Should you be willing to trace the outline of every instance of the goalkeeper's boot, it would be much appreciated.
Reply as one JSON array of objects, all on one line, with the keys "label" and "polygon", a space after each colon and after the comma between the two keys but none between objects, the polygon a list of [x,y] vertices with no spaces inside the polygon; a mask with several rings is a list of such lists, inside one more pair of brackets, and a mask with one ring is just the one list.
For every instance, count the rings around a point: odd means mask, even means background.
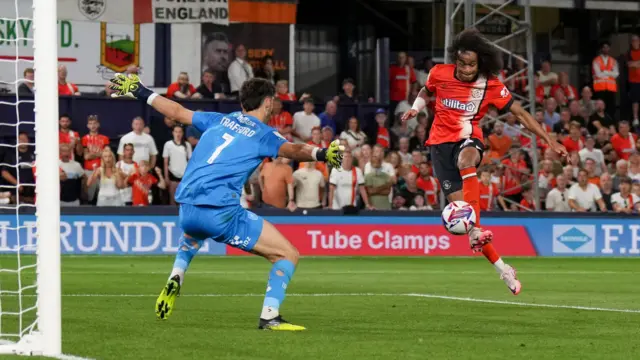
[{"label": "goalkeeper's boot", "polygon": [[482,247],[490,243],[493,237],[493,233],[489,230],[483,230],[482,228],[474,227],[469,231],[469,238],[471,249],[475,252],[480,252],[482,249]]},{"label": "goalkeeper's boot", "polygon": [[517,274],[516,269],[506,263],[503,271],[500,276],[500,279],[503,280],[513,295],[518,295],[521,290],[521,282],[517,278]]},{"label": "goalkeeper's boot", "polygon": [[173,310],[175,301],[180,292],[181,285],[180,284],[180,279],[179,275],[175,275],[175,276],[168,280],[167,284],[165,285],[156,301],[155,311],[158,318],[163,320],[168,318],[171,314]]},{"label": "goalkeeper's boot", "polygon": [[258,328],[262,330],[283,331],[302,331],[307,329],[302,326],[292,324],[285,320],[280,315],[270,320],[260,319]]}]

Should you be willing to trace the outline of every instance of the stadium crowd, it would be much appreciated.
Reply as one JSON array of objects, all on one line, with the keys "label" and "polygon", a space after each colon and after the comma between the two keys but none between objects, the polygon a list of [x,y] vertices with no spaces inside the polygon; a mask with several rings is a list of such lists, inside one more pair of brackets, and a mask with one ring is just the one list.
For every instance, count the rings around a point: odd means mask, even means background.
[{"label": "stadium crowd", "polygon": [[[341,169],[331,169],[320,163],[292,163],[287,159],[266,159],[247,182],[241,200],[243,206],[300,209],[328,208],[355,211],[362,209],[428,210],[441,208],[445,202],[440,185],[433,175],[428,152],[424,145],[433,113],[433,106],[405,124],[397,120],[410,107],[434,63],[427,57],[418,69],[413,58],[401,52],[390,69],[390,107],[377,109],[373,120],[354,117],[345,118],[338,113],[338,105],[374,101],[357,93],[353,79],[344,79],[341,92],[326,102],[324,109],[316,109],[311,95],[290,93],[287,81],[279,77],[269,56],[265,58],[260,69],[253,69],[246,59],[246,53],[240,45],[224,79],[218,82],[215,71],[204,70],[198,87],[191,83],[188,73],[181,73],[166,91],[167,98],[212,100],[237,96],[238,84],[254,76],[267,78],[275,84],[277,96],[269,124],[290,141],[325,147],[334,139],[339,139],[348,149]],[[544,61],[535,75],[535,85],[528,84],[524,63],[515,60],[513,69],[507,68],[499,75],[512,93],[525,97],[534,90],[537,103],[535,118],[558,141],[565,145],[571,155],[561,160],[541,142],[532,142],[531,134],[519,126],[511,114],[503,116],[492,110],[480,123],[485,135],[486,150],[478,173],[481,181],[481,206],[483,210],[530,211],[535,209],[534,194],[539,193],[541,208],[551,211],[608,211],[636,213],[640,210],[640,150],[638,112],[640,97],[640,38],[633,36],[627,60],[629,96],[633,104],[631,121],[620,119],[616,110],[616,99],[620,73],[618,63],[609,53],[609,44],[603,43],[600,54],[594,58],[592,84],[578,90],[564,73],[555,74],[551,61]],[[200,135],[194,127],[183,128],[167,117],[161,125],[150,128],[140,116],[132,120],[132,131],[113,144],[100,133],[99,117],[93,114],[87,118],[87,129],[72,129],[70,115],[62,115],[59,120],[61,200],[63,206],[90,204],[101,206],[145,206],[151,204],[175,204],[173,196]],[[15,201],[16,192],[21,203],[34,201],[34,173],[30,165],[34,159],[33,149],[21,144],[17,152],[4,154],[3,164],[21,164],[17,172],[15,167],[4,166],[1,173],[6,191],[0,195],[0,202]],[[81,95],[77,86],[67,80],[67,68],[59,66],[59,95]],[[33,90],[33,69],[26,69],[24,75],[26,81],[19,86],[18,94],[31,94]],[[282,102],[300,102],[303,110],[292,114],[283,109]],[[533,173],[533,158],[539,159],[537,175]],[[20,134],[20,143],[29,143],[27,134]],[[109,96],[111,92],[107,85],[100,95]],[[133,65],[126,72],[134,74],[139,70]]]}]

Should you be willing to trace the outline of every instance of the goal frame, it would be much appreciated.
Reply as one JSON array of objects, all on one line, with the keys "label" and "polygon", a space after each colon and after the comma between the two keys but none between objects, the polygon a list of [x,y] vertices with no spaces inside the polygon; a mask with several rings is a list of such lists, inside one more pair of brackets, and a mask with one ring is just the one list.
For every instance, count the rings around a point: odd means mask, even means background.
[{"label": "goal frame", "polygon": [[57,0],[33,0],[33,22],[34,36],[35,102],[34,107],[35,119],[36,167],[36,215],[37,237],[36,260],[37,301],[36,328],[32,333],[26,334],[16,343],[0,345],[0,354],[37,355],[56,357],[62,356],[61,307],[60,225],[59,172],[58,115],[59,111],[57,86]]}]

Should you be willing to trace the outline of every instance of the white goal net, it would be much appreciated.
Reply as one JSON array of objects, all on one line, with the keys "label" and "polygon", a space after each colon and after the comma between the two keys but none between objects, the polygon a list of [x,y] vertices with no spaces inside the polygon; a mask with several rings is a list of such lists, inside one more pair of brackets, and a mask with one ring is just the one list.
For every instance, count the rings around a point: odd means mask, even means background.
[{"label": "white goal net", "polygon": [[[0,333],[0,354],[61,356],[61,313],[59,220],[58,125],[56,0],[14,0],[12,6],[3,6],[1,10],[3,54],[12,54],[0,56],[0,74],[15,73],[13,78],[0,78]],[[32,28],[33,38],[24,37],[24,27]],[[23,14],[27,2],[34,5],[32,11]],[[26,48],[33,48],[27,52],[34,56],[25,56]],[[35,70],[24,73],[27,68]]]}]

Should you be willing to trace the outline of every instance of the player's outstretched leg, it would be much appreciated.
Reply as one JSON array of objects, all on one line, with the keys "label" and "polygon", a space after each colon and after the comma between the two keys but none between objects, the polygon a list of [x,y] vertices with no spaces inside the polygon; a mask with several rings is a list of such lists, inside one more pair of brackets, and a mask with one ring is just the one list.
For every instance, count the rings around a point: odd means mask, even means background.
[{"label": "player's outstretched leg", "polygon": [[186,272],[193,258],[202,246],[204,240],[199,240],[192,238],[185,234],[183,234],[180,239],[179,247],[177,252],[172,271],[166,284],[157,299],[155,307],[156,316],[160,319],[167,319],[173,311],[176,298],[179,294],[184,278]]},{"label": "player's outstretched leg", "polygon": [[[516,270],[508,264],[505,264],[491,242],[493,238],[493,233],[488,230],[483,230],[480,226],[480,192],[479,183],[476,171],[476,166],[480,161],[479,151],[474,147],[466,147],[460,153],[458,159],[458,166],[463,183],[462,186],[463,200],[468,203],[473,207],[476,214],[476,225],[469,233],[471,246],[474,251],[482,251],[483,254],[494,267],[511,292],[515,295],[519,294],[521,290],[521,284],[516,275]],[[450,195],[454,197],[456,193]]]},{"label": "player's outstretched leg", "polygon": [[297,249],[270,223],[263,220],[263,227],[259,239],[251,251],[264,257],[273,264],[272,268],[270,272],[263,307],[259,321],[259,329],[281,331],[298,331],[305,330],[304,326],[294,325],[284,320],[280,312],[280,308],[285,298],[286,290],[295,270],[299,256]]}]

